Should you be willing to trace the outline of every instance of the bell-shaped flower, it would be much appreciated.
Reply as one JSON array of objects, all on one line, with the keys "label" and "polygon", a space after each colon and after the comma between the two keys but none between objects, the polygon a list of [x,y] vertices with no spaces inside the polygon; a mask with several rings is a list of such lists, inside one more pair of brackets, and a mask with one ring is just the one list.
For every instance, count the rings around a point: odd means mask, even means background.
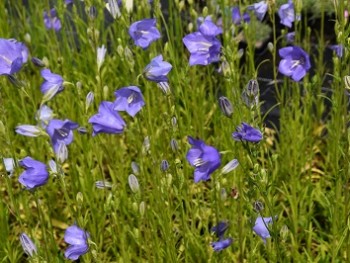
[{"label": "bell-shaped flower", "polygon": [[143,19],[132,24],[129,29],[129,34],[134,41],[135,45],[140,47],[144,49],[147,49],[151,43],[155,41],[161,37],[160,33],[157,28],[156,25],[156,19]]},{"label": "bell-shaped flower", "polygon": [[309,55],[301,48],[297,46],[292,46],[283,48],[279,49],[279,54],[283,59],[280,61],[278,69],[283,75],[291,77],[295,82],[300,81],[304,77],[311,67]]},{"label": "bell-shaped flower", "polygon": [[233,240],[232,238],[229,238],[225,239],[220,239],[220,240],[215,242],[211,242],[211,245],[214,250],[215,251],[217,252],[222,250],[228,247],[232,244]]},{"label": "bell-shaped flower", "polygon": [[43,14],[45,27],[48,29],[54,29],[56,32],[60,30],[62,26],[61,23],[60,19],[57,16],[57,12],[55,8],[52,8],[49,13],[45,11],[44,12]]},{"label": "bell-shaped flower", "polygon": [[295,12],[294,7],[293,0],[288,0],[288,3],[281,5],[281,6],[278,11],[278,14],[281,20],[280,23],[290,28],[292,27],[292,23],[296,20],[300,20],[300,16],[295,16]]},{"label": "bell-shaped flower", "polygon": [[138,87],[134,86],[130,86],[128,87],[124,87],[120,89],[115,91],[116,101],[115,99],[114,106],[114,110],[121,111],[126,111],[130,116],[134,117],[142,108],[145,104],[143,96],[140,89]]},{"label": "bell-shaped flower", "polygon": [[44,95],[44,96],[43,100],[46,101],[50,100],[52,98],[57,94],[63,91],[64,87],[63,85],[64,81],[62,77],[60,75],[52,73],[49,69],[43,69],[41,72],[41,76],[46,80],[42,83],[41,87],[41,91]]},{"label": "bell-shaped flower", "polygon": [[63,144],[68,145],[72,143],[73,139],[73,130],[78,128],[79,126],[78,124],[67,119],[65,120],[51,119],[46,128],[46,132],[47,132],[51,139],[51,142],[55,153],[57,154],[59,153],[59,149],[60,143],[65,143]]},{"label": "bell-shaped flower", "polygon": [[64,237],[65,242],[69,244],[69,246],[65,252],[65,257],[68,259],[72,260],[76,260],[82,255],[83,255],[88,252],[89,248],[88,242],[89,234],[88,232],[87,232],[75,225],[74,225],[67,228]]},{"label": "bell-shaped flower", "polygon": [[0,38],[0,75],[8,75],[16,73],[22,68],[23,63],[26,63],[28,59],[28,50],[26,46],[22,43],[18,42],[14,39],[6,39]]},{"label": "bell-shaped flower", "polygon": [[27,169],[20,175],[19,180],[19,182],[28,189],[33,189],[39,186],[41,186],[47,183],[49,177],[49,173],[48,172],[47,167],[45,164],[30,157],[25,157],[25,158],[19,161],[19,165],[24,168]]},{"label": "bell-shaped flower", "polygon": [[148,64],[144,70],[144,75],[148,80],[153,81],[158,83],[161,82],[167,82],[168,80],[167,74],[169,73],[172,68],[171,64],[165,61],[163,61],[163,57],[164,56],[160,55],[151,60],[150,64]]},{"label": "bell-shaped flower", "polygon": [[268,5],[266,1],[261,1],[259,2],[254,4],[248,7],[248,10],[253,10],[256,16],[259,21],[262,21],[268,9]]},{"label": "bell-shaped flower", "polygon": [[197,140],[189,136],[188,137],[188,142],[193,146],[188,152],[186,157],[191,166],[195,167],[194,178],[194,182],[196,183],[202,180],[206,181],[210,179],[210,175],[220,166],[221,162],[221,158],[219,152],[214,147],[206,145],[202,140]]},{"label": "bell-shaped flower", "polygon": [[91,123],[93,127],[93,136],[97,135],[99,133],[118,134],[123,132],[126,125],[126,124],[122,118],[117,111],[114,110],[114,105],[112,102],[106,101],[102,101],[99,107],[99,109],[98,113],[94,115],[89,119],[89,123]]},{"label": "bell-shaped flower", "polygon": [[258,142],[261,141],[263,137],[261,132],[260,131],[260,130],[254,128],[246,123],[243,122],[241,125],[236,128],[236,132],[233,132],[232,135],[233,139],[234,139],[237,141]]},{"label": "bell-shaped flower", "polygon": [[214,37],[222,33],[223,32],[222,27],[218,26],[212,21],[212,17],[211,16],[207,16],[205,19],[201,18],[199,20],[199,25],[200,23],[198,30],[200,32],[205,36],[210,37]]},{"label": "bell-shaped flower", "polygon": [[270,235],[267,225],[273,222],[273,218],[271,217],[267,217],[261,218],[263,217],[258,217],[255,222],[255,224],[253,228],[253,231],[263,239],[264,243],[266,243],[266,239],[271,237],[270,236]]},{"label": "bell-shaped flower", "polygon": [[248,13],[244,13],[243,16],[241,15],[240,8],[238,7],[233,7],[232,10],[232,20],[233,24],[238,26],[241,25],[242,22],[249,23],[250,21],[250,17]]}]

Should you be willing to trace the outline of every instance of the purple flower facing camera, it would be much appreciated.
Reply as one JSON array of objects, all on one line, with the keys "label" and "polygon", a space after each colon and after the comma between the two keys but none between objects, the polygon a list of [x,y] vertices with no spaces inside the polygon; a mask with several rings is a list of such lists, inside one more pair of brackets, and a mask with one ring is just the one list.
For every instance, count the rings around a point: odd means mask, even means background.
[{"label": "purple flower facing camera", "polygon": [[164,56],[160,55],[151,60],[150,64],[148,64],[144,70],[144,74],[146,78],[147,79],[158,83],[161,82],[167,82],[168,80],[167,74],[169,73],[172,68],[171,64],[165,61],[163,61],[163,57]]},{"label": "purple flower facing camera", "polygon": [[19,161],[19,165],[24,168],[25,168],[25,171],[21,174],[19,178],[19,182],[28,189],[33,189],[37,187],[41,186],[47,183],[49,177],[49,173],[48,172],[47,167],[45,164],[30,157],[26,157]]},{"label": "purple flower facing camera", "polygon": [[254,232],[261,237],[265,244],[267,238],[270,238],[270,235],[267,225],[273,222],[273,221],[272,217],[267,217],[261,218],[263,217],[258,217],[255,222],[253,229]]},{"label": "purple flower facing camera", "polygon": [[23,63],[26,63],[28,59],[28,50],[26,46],[22,43],[18,42],[14,39],[6,39],[0,38],[0,75],[8,75],[16,73],[22,68]]},{"label": "purple flower facing camera", "polygon": [[156,26],[156,19],[143,19],[132,24],[129,29],[129,34],[134,41],[135,45],[140,47],[144,49],[147,49],[151,43],[155,41],[161,37],[159,32]]},{"label": "purple flower facing camera", "polygon": [[54,9],[56,8],[52,8],[49,13],[45,11],[44,12],[43,14],[45,27],[48,29],[54,29],[56,32],[60,30],[62,26],[61,23],[60,19],[57,16],[57,11]]},{"label": "purple flower facing camera", "polygon": [[116,91],[115,92],[116,99],[114,103],[114,110],[121,111],[126,111],[130,116],[134,117],[142,108],[145,104],[141,91],[138,87],[134,86],[130,86],[128,87],[124,87]]}]

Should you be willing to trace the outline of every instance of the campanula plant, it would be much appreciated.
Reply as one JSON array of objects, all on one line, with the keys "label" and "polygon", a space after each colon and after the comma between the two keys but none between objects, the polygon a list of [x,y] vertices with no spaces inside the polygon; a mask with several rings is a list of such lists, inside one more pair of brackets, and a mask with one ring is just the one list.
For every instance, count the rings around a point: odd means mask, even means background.
[{"label": "campanula plant", "polygon": [[89,249],[88,241],[89,235],[89,233],[87,232],[75,225],[69,226],[66,230],[64,237],[65,242],[69,244],[69,246],[64,253],[66,258],[72,260],[76,260],[81,256],[87,253]]},{"label": "campanula plant", "polygon": [[253,231],[262,238],[263,242],[266,243],[266,239],[271,237],[270,234],[269,229],[268,231],[267,225],[268,225],[274,222],[272,217],[258,217],[255,222],[255,224],[253,227]]},{"label": "campanula plant", "polygon": [[165,61],[163,61],[163,55],[159,55],[157,56],[151,60],[150,64],[147,65],[143,72],[146,79],[159,83],[160,82],[167,82],[168,80],[167,74],[169,73],[172,68],[171,64]]},{"label": "campanula plant", "polygon": [[254,11],[255,15],[259,21],[261,21],[263,20],[268,9],[268,5],[266,1],[261,1],[259,2],[254,4],[248,7],[248,9]]},{"label": "campanula plant", "polygon": [[52,8],[49,12],[45,11],[44,11],[43,15],[45,27],[48,29],[52,29],[56,31],[60,31],[61,27],[62,27],[61,22],[57,15],[57,12],[55,8]]},{"label": "campanula plant", "polygon": [[20,236],[20,242],[22,246],[23,250],[28,256],[32,257],[36,255],[37,253],[37,248],[33,241],[32,241],[26,233],[21,233]]},{"label": "campanula plant", "polygon": [[288,3],[281,5],[281,6],[278,11],[278,14],[281,20],[280,19],[280,23],[290,28],[292,27],[292,23],[296,20],[300,20],[300,16],[296,16],[295,13],[294,7],[293,0],[288,0]]},{"label": "campanula plant", "polygon": [[115,91],[115,93],[116,99],[114,103],[114,109],[118,111],[126,111],[130,116],[134,117],[142,108],[145,104],[143,96],[141,91],[138,87],[134,86],[127,86],[129,87],[124,87]]},{"label": "campanula plant", "polygon": [[241,15],[241,12],[239,7],[233,7],[231,11],[232,13],[232,21],[234,25],[238,26],[242,24],[242,22],[249,23],[250,21],[250,17],[248,13],[243,13],[245,14]]},{"label": "campanula plant", "polygon": [[151,43],[155,41],[161,37],[160,33],[157,28],[156,25],[156,19],[143,19],[132,24],[129,29],[129,33],[130,37],[134,40],[134,44],[137,46],[141,47],[143,49],[147,49]]},{"label": "campanula plant", "polygon": [[28,53],[29,53],[27,48],[23,43],[19,42],[14,39],[6,39],[0,38],[0,75],[5,75],[17,73],[22,67],[23,64],[27,62],[28,58]]},{"label": "campanula plant", "polygon": [[217,149],[211,146],[206,145],[203,140],[198,140],[188,136],[188,142],[193,146],[188,152],[186,156],[187,161],[189,162],[191,166],[195,167],[194,176],[194,182],[197,183],[202,180],[206,181],[210,179],[210,175],[217,169],[218,169],[221,163],[221,158],[220,154]]},{"label": "campanula plant", "polygon": [[262,140],[263,137],[261,131],[255,128],[244,122],[242,122],[241,125],[236,128],[236,132],[233,132],[232,135],[233,139],[234,139],[237,141],[243,141],[252,142],[256,143]]},{"label": "campanula plant", "polygon": [[63,85],[64,81],[62,77],[60,75],[52,73],[49,69],[44,69],[41,71],[41,75],[44,79],[44,81],[42,84],[40,88],[42,93],[44,94],[44,101],[47,101],[54,97],[57,94],[63,91],[64,87]]},{"label": "campanula plant", "polygon": [[19,165],[24,168],[25,168],[25,171],[21,174],[19,178],[19,182],[28,189],[33,189],[42,185],[46,184],[49,178],[49,174],[47,168],[45,164],[30,157],[26,157],[19,161]]}]

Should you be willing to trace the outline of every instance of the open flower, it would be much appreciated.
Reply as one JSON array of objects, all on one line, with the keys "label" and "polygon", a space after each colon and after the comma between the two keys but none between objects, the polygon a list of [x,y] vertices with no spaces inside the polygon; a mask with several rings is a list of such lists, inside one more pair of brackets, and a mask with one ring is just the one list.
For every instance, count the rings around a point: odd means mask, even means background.
[{"label": "open flower", "polygon": [[63,84],[64,80],[63,79],[60,75],[52,73],[49,69],[43,69],[41,72],[41,76],[46,80],[42,83],[41,87],[41,91],[44,95],[44,99],[45,101],[49,100],[55,96],[57,94],[63,91],[64,87]]},{"label": "open flower", "polygon": [[50,137],[52,145],[53,145],[54,151],[57,155],[59,153],[60,143],[65,143],[63,144],[68,145],[72,143],[73,139],[73,130],[78,128],[79,126],[78,124],[67,119],[63,121],[61,120],[55,119],[51,119],[48,124],[46,128],[46,131]]},{"label": "open flower", "polygon": [[232,20],[233,24],[238,25],[236,26],[241,25],[242,21],[243,22],[249,23],[250,21],[250,17],[248,13],[244,13],[242,17],[239,7],[233,7],[232,10]]},{"label": "open flower", "polygon": [[56,8],[52,8],[49,13],[45,11],[44,12],[43,14],[45,27],[48,29],[54,29],[55,31],[59,31],[61,28],[61,22],[59,18],[57,16],[57,11],[54,9]]},{"label": "open flower", "polygon": [[309,56],[303,49],[297,46],[291,46],[289,47],[282,48],[279,50],[279,54],[282,58],[282,60],[281,60],[278,68],[279,72],[286,76],[292,77],[291,78],[295,81],[299,81],[304,77],[311,67]]},{"label": "open flower", "polygon": [[236,128],[236,132],[232,133],[232,137],[237,141],[260,142],[258,141],[261,141],[263,137],[261,132],[257,129],[254,128],[246,123],[243,122],[241,125]]},{"label": "open flower", "polygon": [[116,91],[115,92],[115,96],[117,97],[114,103],[114,110],[121,111],[126,111],[130,116],[134,117],[142,108],[145,104],[141,91],[138,87],[134,86],[130,86],[128,87],[124,87]]},{"label": "open flower", "polygon": [[155,41],[161,37],[159,32],[156,26],[156,19],[143,19],[132,24],[129,29],[129,34],[134,41],[135,45],[140,47],[144,49],[147,49],[151,43]]},{"label": "open flower", "polygon": [[186,157],[188,162],[195,168],[194,177],[194,182],[196,183],[202,180],[205,181],[210,179],[210,175],[220,166],[221,162],[221,158],[219,152],[214,147],[206,145],[202,140],[197,140],[189,136],[188,137],[188,142],[193,146],[188,152]]},{"label": "open flower", "polygon": [[263,239],[264,243],[266,243],[266,239],[271,237],[270,236],[270,235],[267,225],[273,222],[273,221],[272,217],[267,217],[261,218],[263,217],[258,217],[255,222],[255,224],[253,228],[253,231]]},{"label": "open flower", "polygon": [[278,14],[281,20],[280,23],[290,28],[292,27],[292,23],[296,20],[294,19],[300,20],[300,16],[295,17],[295,14],[293,0],[288,0],[288,3],[281,5],[281,6],[278,11]]},{"label": "open flower", "polygon": [[167,82],[168,80],[167,74],[169,73],[172,68],[171,64],[165,61],[163,61],[163,57],[164,56],[160,55],[151,60],[150,64],[148,64],[144,70],[144,74],[146,78],[147,79],[158,83],[161,82]]},{"label": "open flower", "polygon": [[72,260],[76,260],[82,255],[83,255],[88,252],[89,248],[87,240],[89,237],[89,233],[88,233],[77,226],[75,225],[74,225],[67,228],[64,237],[65,242],[69,244],[70,245],[65,252],[65,257],[68,259]]},{"label": "open flower", "polygon": [[17,73],[22,67],[23,63],[26,63],[28,59],[28,50],[26,46],[22,43],[18,42],[14,39],[6,39],[0,38],[0,75],[7,75]]},{"label": "open flower", "polygon": [[117,111],[114,110],[114,105],[112,102],[106,101],[102,101],[99,107],[99,109],[98,113],[93,116],[89,119],[89,124],[90,122],[93,126],[93,136],[97,135],[99,133],[118,134],[123,132],[126,125],[126,124],[122,118]]},{"label": "open flower", "polygon": [[226,248],[232,244],[233,240],[232,238],[229,238],[225,239],[220,239],[220,240],[215,242],[211,242],[211,245],[216,252],[217,250],[217,252],[222,250]]},{"label": "open flower", "polygon": [[20,176],[18,181],[28,189],[33,189],[39,186],[41,186],[47,183],[49,177],[49,173],[48,172],[47,167],[45,164],[30,157],[25,157],[25,158],[19,161],[19,165],[22,167],[26,169]]},{"label": "open flower", "polygon": [[268,3],[267,5],[266,1],[261,1],[259,2],[254,4],[247,8],[250,10],[253,10],[256,16],[259,21],[262,21],[268,9]]}]

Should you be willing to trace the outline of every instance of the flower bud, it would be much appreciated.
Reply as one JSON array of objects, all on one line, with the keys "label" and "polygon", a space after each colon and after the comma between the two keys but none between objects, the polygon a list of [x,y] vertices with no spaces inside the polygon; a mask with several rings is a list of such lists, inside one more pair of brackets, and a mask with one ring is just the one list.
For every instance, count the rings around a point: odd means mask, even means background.
[{"label": "flower bud", "polygon": [[15,129],[16,133],[26,136],[32,137],[36,137],[40,135],[41,134],[41,130],[38,126],[30,125],[17,125]]},{"label": "flower bud", "polygon": [[23,232],[20,236],[20,242],[24,251],[28,256],[33,257],[36,253],[37,255],[37,249],[33,241],[24,233]]},{"label": "flower bud", "polygon": [[66,144],[63,142],[61,142],[58,147],[57,155],[56,155],[58,162],[62,163],[61,164],[65,162],[65,161],[68,157],[68,150]]},{"label": "flower bud", "polygon": [[140,187],[139,188],[139,183],[137,178],[134,174],[130,174],[128,178],[128,180],[129,186],[131,190],[133,193],[137,193],[138,192]]},{"label": "flower bud", "polygon": [[221,172],[223,173],[221,174],[226,174],[230,172],[235,169],[236,169],[236,168],[239,164],[238,160],[236,159],[234,159],[232,160],[223,167]]},{"label": "flower bud", "polygon": [[7,172],[9,177],[11,177],[14,171],[15,163],[14,164],[14,159],[12,158],[3,158],[3,162],[5,167],[6,172]]},{"label": "flower bud", "polygon": [[86,99],[86,109],[85,107],[86,111],[87,111],[89,107],[90,107],[94,100],[94,93],[91,91],[87,94]]},{"label": "flower bud", "polygon": [[170,145],[173,152],[177,152],[178,150],[178,143],[177,142],[173,137],[170,142]]},{"label": "flower bud", "polygon": [[33,57],[31,60],[34,65],[38,67],[45,67],[45,65],[43,61],[36,57]]},{"label": "flower bud", "polygon": [[350,76],[346,76],[344,77],[345,87],[346,89],[350,90]]},{"label": "flower bud", "polygon": [[169,166],[169,164],[167,160],[162,160],[160,168],[162,172],[163,171],[164,172],[168,170]]},{"label": "flower bud", "polygon": [[222,95],[219,99],[219,105],[222,112],[226,117],[231,117],[233,113],[233,108],[231,103],[227,97],[223,96]]},{"label": "flower bud", "polygon": [[259,201],[255,201],[253,204],[253,207],[256,212],[261,212],[264,208],[264,207],[263,203]]},{"label": "flower bud", "polygon": [[96,181],[95,184],[96,188],[101,189],[113,188],[112,187],[112,183],[109,182],[105,180],[101,181]]},{"label": "flower bud", "polygon": [[131,165],[132,170],[134,174],[139,175],[140,174],[140,170],[139,166],[136,162],[132,162]]},{"label": "flower bud", "polygon": [[106,7],[107,9],[114,19],[116,19],[116,18],[121,16],[121,13],[118,5],[117,0],[108,0],[108,3],[106,3]]}]

